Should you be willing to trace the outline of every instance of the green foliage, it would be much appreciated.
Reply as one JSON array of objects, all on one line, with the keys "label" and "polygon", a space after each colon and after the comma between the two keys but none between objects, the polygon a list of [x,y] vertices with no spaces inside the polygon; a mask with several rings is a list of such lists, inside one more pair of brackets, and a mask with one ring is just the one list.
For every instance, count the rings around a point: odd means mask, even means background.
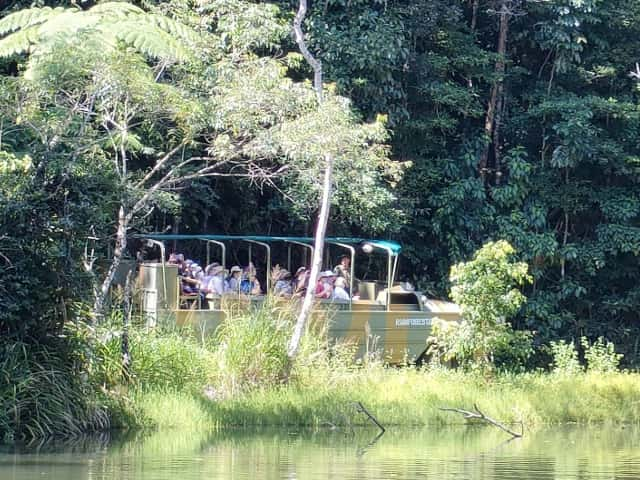
[{"label": "green foliage", "polygon": [[587,365],[588,372],[601,373],[607,373],[616,372],[624,355],[616,353],[614,344],[601,337],[591,344],[586,337],[581,337],[581,344],[584,350],[584,355]]},{"label": "green foliage", "polygon": [[231,318],[221,326],[216,336],[216,341],[219,345],[217,358],[218,364],[217,370],[221,376],[218,382],[219,387],[227,394],[233,395],[256,388],[272,387],[284,381],[289,370],[289,362],[286,351],[286,346],[292,332],[295,319],[295,313],[291,306],[270,297],[258,310],[232,313]]},{"label": "green foliage", "polygon": [[554,372],[563,375],[574,376],[583,372],[584,370],[579,361],[578,354],[574,343],[562,340],[549,343],[553,360],[552,367]]},{"label": "green foliage", "polygon": [[511,261],[514,250],[507,241],[488,242],[476,253],[471,261],[454,265],[451,270],[451,297],[461,306],[463,319],[459,324],[449,325],[441,321],[434,322],[429,352],[446,361],[455,361],[465,366],[479,366],[485,369],[495,364],[496,353],[505,360],[511,357],[514,362],[511,366],[516,366],[519,361],[526,360],[532,352],[531,335],[527,333],[515,333],[506,320],[517,312],[527,299],[518,288],[530,280],[527,263]]},{"label": "green foliage", "polygon": [[[46,346],[40,345],[36,347],[23,342],[1,342],[0,347],[0,430],[0,443],[8,443],[52,436],[70,437],[84,434],[91,431],[103,430],[109,427],[109,418],[106,411],[97,402],[98,394],[83,372],[83,367],[87,364],[78,355],[87,339],[79,338],[70,342],[58,339],[54,344]],[[75,335],[72,330],[69,335]]]},{"label": "green foliage", "polygon": [[53,9],[48,7],[28,9],[9,14],[0,20],[0,47],[0,58],[30,52],[32,59],[27,71],[29,76],[34,76],[33,68],[42,60],[57,55],[56,49],[62,42],[71,45],[76,43],[88,34],[99,40],[103,50],[115,49],[118,42],[122,42],[149,56],[169,61],[184,60],[191,57],[183,42],[195,39],[195,34],[185,27],[168,18],[155,15],[149,15],[139,8],[126,2],[104,2],[84,11],[76,7],[68,8],[57,7]]},{"label": "green foliage", "polygon": [[528,265],[523,262],[513,262],[511,258],[515,252],[512,246],[504,240],[489,242],[478,250],[471,261],[452,266],[450,275],[452,299],[461,306],[465,318],[469,321],[484,326],[492,326],[515,314],[526,300],[524,296],[518,288],[531,281],[528,271]]},{"label": "green foliage", "polygon": [[91,369],[92,380],[108,389],[115,389],[115,396],[120,385],[125,385],[133,389],[161,391],[168,388],[194,392],[199,392],[207,382],[211,373],[211,353],[201,345],[187,331],[161,329],[151,330],[141,327],[133,328],[127,331],[131,365],[123,371],[122,339],[123,335],[121,321],[100,327],[97,333],[97,338],[94,348],[95,361]]},{"label": "green foliage", "polygon": [[231,52],[234,56],[253,52],[277,50],[290,32],[291,27],[276,5],[269,3],[258,4],[246,1],[230,0],[205,0],[200,3],[200,14],[205,16],[208,22],[215,22],[215,31],[222,48]]},{"label": "green foliage", "polygon": [[637,424],[640,411],[638,403],[630,400],[638,397],[640,390],[637,374],[612,373],[608,375],[587,374],[576,377],[541,374],[497,374],[491,377],[467,372],[438,369],[388,369],[374,367],[333,373],[319,368],[319,374],[303,386],[296,384],[273,389],[259,389],[242,396],[206,401],[178,392],[160,393],[150,392],[137,398],[147,416],[153,419],[152,426],[187,427],[207,429],[243,426],[261,426],[284,427],[293,425],[325,428],[329,424],[339,427],[370,426],[370,420],[353,410],[353,399],[358,398],[384,425],[407,426],[460,425],[460,416],[439,410],[444,405],[472,406],[475,402],[489,416],[511,423],[523,423],[528,427],[573,423],[586,424]]}]

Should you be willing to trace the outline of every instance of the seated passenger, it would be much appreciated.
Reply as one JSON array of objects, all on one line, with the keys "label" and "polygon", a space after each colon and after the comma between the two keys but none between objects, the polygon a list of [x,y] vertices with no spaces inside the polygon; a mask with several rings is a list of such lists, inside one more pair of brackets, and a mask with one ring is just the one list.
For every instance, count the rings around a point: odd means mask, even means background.
[{"label": "seated passenger", "polygon": [[289,297],[293,294],[292,287],[291,278],[291,274],[288,270],[284,269],[279,269],[279,273],[274,287],[274,294],[277,296]]},{"label": "seated passenger", "polygon": [[211,281],[214,275],[213,273],[213,269],[220,266],[216,261],[205,268],[205,273],[201,280],[200,290],[206,294],[211,293],[208,288]]},{"label": "seated passenger", "polygon": [[238,266],[232,266],[229,277],[227,279],[227,283],[226,287],[227,289],[227,293],[232,293],[239,294],[241,286],[242,278],[242,269]]},{"label": "seated passenger", "polygon": [[334,286],[331,299],[336,300],[340,300],[349,301],[350,299],[349,293],[347,292],[347,288],[346,283],[344,278],[340,277],[335,279]]},{"label": "seated passenger", "polygon": [[206,287],[208,294],[213,295],[222,295],[225,291],[225,281],[224,277],[225,271],[222,266],[219,265],[211,268],[211,278],[208,283]]},{"label": "seated passenger", "polygon": [[167,262],[168,264],[173,265],[177,265],[178,269],[178,274],[181,275],[184,273],[185,268],[185,264],[184,255],[175,253],[171,253]]},{"label": "seated passenger", "polygon": [[343,255],[339,257],[339,263],[333,270],[336,276],[344,278],[347,290],[350,284],[351,276],[351,259],[349,255]]},{"label": "seated passenger", "polygon": [[308,279],[310,272],[305,266],[299,267],[294,276],[293,285],[293,296],[298,298],[305,296],[308,285]]},{"label": "seated passenger", "polygon": [[181,282],[182,288],[182,292],[186,294],[191,294],[199,292],[199,285],[200,283],[196,277],[198,270],[198,266],[192,260],[188,260],[184,262],[184,268],[180,274],[180,270],[179,275]]},{"label": "seated passenger", "polygon": [[255,270],[250,269],[247,274],[247,278],[243,279],[241,283],[241,292],[246,295],[261,295],[261,287],[260,283],[257,278]]},{"label": "seated passenger", "polygon": [[315,296],[317,298],[324,299],[328,299],[332,298],[333,286],[333,282],[336,277],[332,271],[328,270],[320,273],[318,281],[316,285]]}]

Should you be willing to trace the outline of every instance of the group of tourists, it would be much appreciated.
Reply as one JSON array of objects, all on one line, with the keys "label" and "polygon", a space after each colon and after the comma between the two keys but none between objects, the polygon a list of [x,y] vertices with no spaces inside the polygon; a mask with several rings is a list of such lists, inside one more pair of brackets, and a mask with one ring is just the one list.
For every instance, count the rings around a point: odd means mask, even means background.
[{"label": "group of tourists", "polygon": [[[168,263],[177,266],[180,282],[181,294],[186,295],[199,296],[205,305],[208,298],[213,298],[228,294],[232,294],[253,296],[265,293],[257,277],[256,267],[251,263],[245,267],[234,265],[227,271],[223,266],[216,262],[212,263],[204,268],[194,261],[186,258],[183,254],[172,253],[169,258]],[[351,281],[350,258],[347,254],[339,258],[339,263],[334,269],[321,272],[314,290],[316,298],[349,301],[351,297],[350,287]],[[310,269],[301,265],[294,274],[276,264],[271,273],[272,292],[275,296],[290,298],[303,298],[309,286]]]},{"label": "group of tourists", "polygon": [[[349,256],[345,255],[340,257],[338,265],[332,270],[321,271],[314,290],[315,297],[319,299],[343,300],[349,301],[351,297],[350,292],[350,280],[351,276],[350,269],[350,264],[351,260]],[[272,271],[272,278],[274,286],[274,294],[278,296],[289,297],[303,297],[306,293],[309,287],[309,283],[310,269],[303,266],[297,269],[293,275],[287,270],[276,265]]]}]

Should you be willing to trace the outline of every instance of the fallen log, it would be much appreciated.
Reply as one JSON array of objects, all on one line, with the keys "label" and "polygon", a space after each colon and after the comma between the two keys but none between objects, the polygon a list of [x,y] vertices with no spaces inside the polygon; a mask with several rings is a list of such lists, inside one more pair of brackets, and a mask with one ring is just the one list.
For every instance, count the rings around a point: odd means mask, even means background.
[{"label": "fallen log", "polygon": [[524,425],[521,423],[521,433],[518,433],[512,430],[505,425],[487,416],[478,408],[477,404],[474,404],[474,409],[473,411],[457,408],[451,408],[441,407],[440,410],[458,413],[462,415],[466,419],[474,419],[483,421],[496,427],[511,435],[514,438],[519,438],[523,436],[524,432]]}]

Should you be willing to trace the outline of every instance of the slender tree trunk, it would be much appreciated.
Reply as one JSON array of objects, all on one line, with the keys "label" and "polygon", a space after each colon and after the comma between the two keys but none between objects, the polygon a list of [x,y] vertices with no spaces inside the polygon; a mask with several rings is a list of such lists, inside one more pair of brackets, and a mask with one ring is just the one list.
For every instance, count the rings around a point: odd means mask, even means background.
[{"label": "slender tree trunk", "polygon": [[316,228],[314,242],[314,249],[309,282],[301,308],[288,349],[288,356],[291,361],[295,360],[304,330],[312,309],[315,297],[315,287],[322,265],[324,245],[324,239],[329,216],[332,185],[333,165],[334,161],[333,156],[329,154],[325,156],[325,169],[321,202],[321,207]]},{"label": "slender tree trunk", "polygon": [[[479,0],[470,0],[471,5],[472,15],[471,19],[470,28],[473,35],[475,36],[477,24],[478,11],[479,7]],[[467,80],[467,84],[468,88],[473,89],[473,81],[470,76]]]},{"label": "slender tree trunk", "polygon": [[133,271],[129,271],[127,275],[124,289],[123,308],[123,327],[121,341],[122,363],[122,372],[123,376],[127,381],[130,379],[131,365],[131,358],[129,344],[129,330],[132,306],[133,282]]},{"label": "slender tree trunk", "polygon": [[116,243],[113,258],[111,264],[103,281],[95,296],[93,311],[94,320],[99,323],[104,317],[104,312],[106,300],[116,272],[121,262],[122,257],[127,245],[127,240],[128,218],[125,214],[124,206],[121,205],[118,214],[118,225],[116,233]]},{"label": "slender tree trunk", "polygon": [[501,163],[501,141],[500,134],[501,124],[505,106],[505,101],[504,86],[501,82],[498,94],[498,99],[496,107],[496,113],[494,123],[494,129],[492,142],[494,150],[495,167],[495,184],[499,186],[502,178]]},{"label": "slender tree trunk", "polygon": [[[331,195],[333,179],[333,167],[334,159],[331,154],[325,154],[324,176],[321,200],[320,211],[316,227],[314,242],[314,250],[311,270],[305,297],[294,328],[294,332],[289,343],[287,353],[291,366],[297,355],[301,339],[312,310],[315,297],[315,287],[322,264],[324,245],[324,239],[329,216]],[[296,41],[301,52],[314,71],[314,87],[319,105],[323,103],[322,84],[322,67],[321,62],[314,58],[306,46],[302,26],[307,10],[307,0],[299,0],[299,8],[294,20],[294,32]]]},{"label": "slender tree trunk", "polygon": [[495,120],[498,103],[498,99],[503,93],[503,79],[505,71],[506,50],[509,22],[511,15],[504,0],[500,3],[499,22],[499,35],[497,51],[499,57],[495,65],[494,71],[497,78],[492,88],[485,118],[484,130],[487,143],[483,149],[478,166],[481,176],[484,177],[487,171],[489,153],[491,144],[494,138],[494,132]]},{"label": "slender tree trunk", "polygon": [[479,0],[473,0],[472,3],[472,15],[470,29],[471,27],[472,32],[475,32],[477,24],[478,11],[479,7]]},{"label": "slender tree trunk", "polygon": [[293,26],[295,39],[298,46],[303,56],[312,68],[314,72],[314,89],[319,103],[322,103],[323,99],[322,78],[323,72],[321,62],[314,57],[308,49],[302,29],[302,24],[306,16],[308,7],[307,4],[307,0],[299,0],[299,7],[295,17]]}]

